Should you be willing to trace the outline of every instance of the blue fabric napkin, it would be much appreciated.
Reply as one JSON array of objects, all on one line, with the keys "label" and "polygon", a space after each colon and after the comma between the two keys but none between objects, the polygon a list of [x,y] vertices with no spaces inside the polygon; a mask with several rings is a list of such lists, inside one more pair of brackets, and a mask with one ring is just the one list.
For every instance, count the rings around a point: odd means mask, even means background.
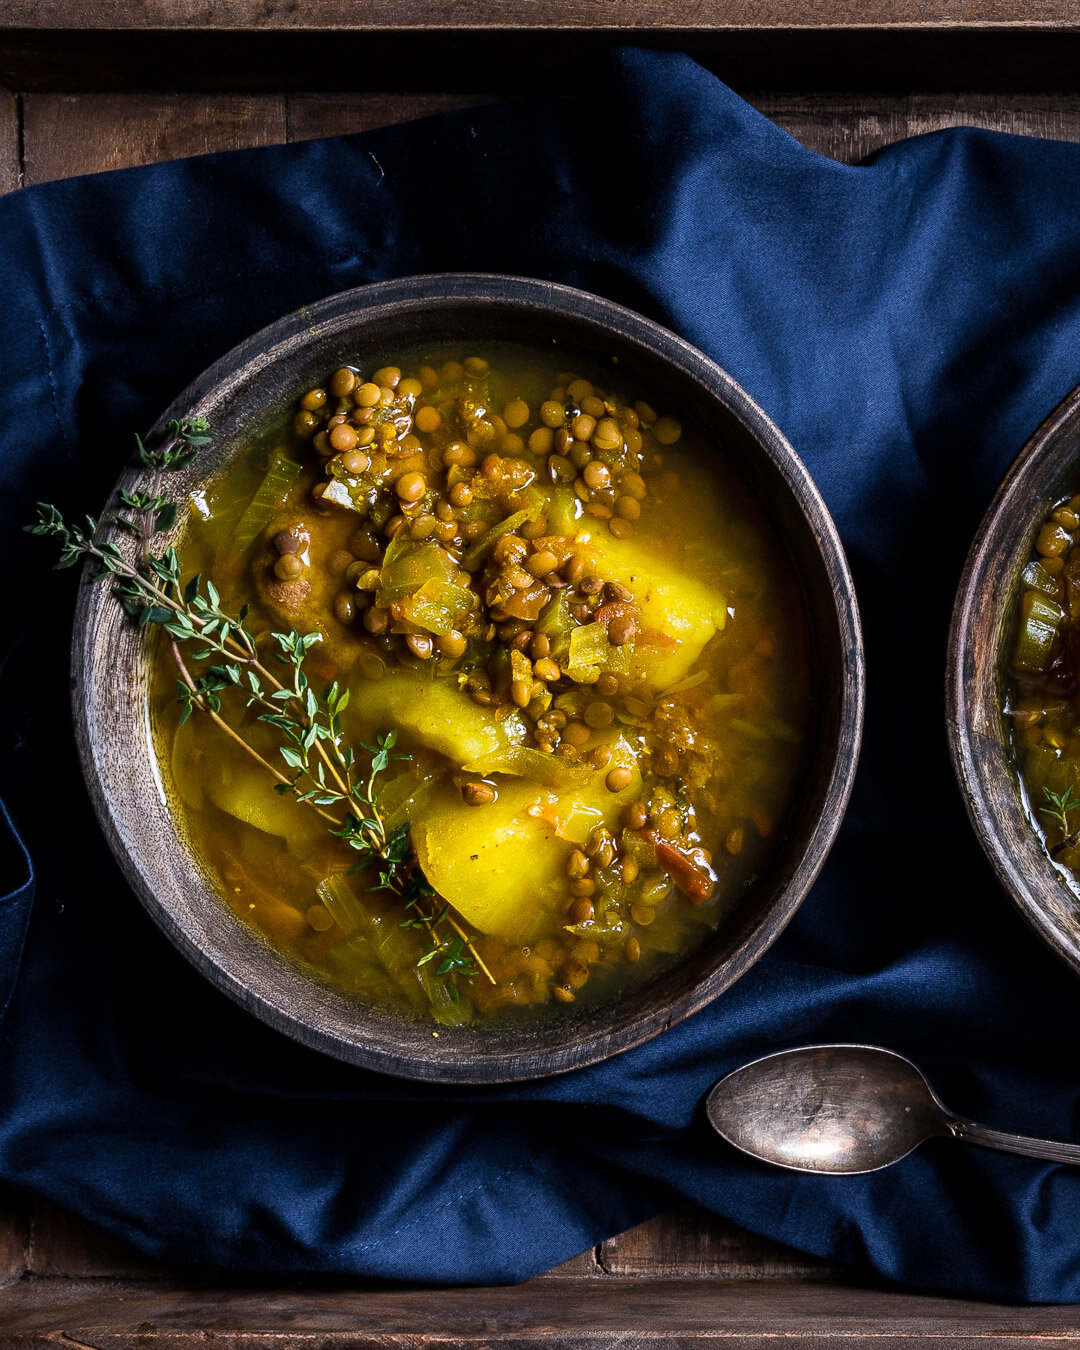
[{"label": "blue fabric napkin", "polygon": [[[30,188],[1,200],[0,569],[7,598],[0,694],[0,786],[37,874],[13,836],[0,851],[0,1003],[0,1179],[63,1203],[154,1257],[257,1272],[340,1272],[428,1281],[518,1281],[686,1196],[759,1233],[908,1284],[1014,1300],[1080,1300],[1080,1171],[938,1142],[880,1174],[846,1180],[802,1177],[753,1163],[710,1135],[701,1100],[719,1075],[757,1054],[816,1039],[879,1042],[914,1056],[953,1108],[992,1125],[1065,1140],[1080,1137],[1080,981],[1037,942],[995,882],[968,828],[946,758],[942,687],[946,622],[966,547],[995,486],[1029,432],[1080,377],[1080,147],[957,129],[894,145],[856,168],[810,154],[684,56],[622,50],[581,98],[486,108],[367,135],[192,160]],[[176,954],[127,890],[97,829],[78,776],[66,699],[71,574],[49,575],[45,547],[18,532],[39,497],[73,510],[99,507],[140,431],[193,376],[245,335],[300,304],[370,280],[446,268],[550,277],[610,296],[666,323],[726,367],[781,425],[815,476],[849,549],[865,620],[870,692],[864,755],[848,819],[820,880],[775,948],[715,1004],[641,1048],[589,1069],[521,1087],[446,1090],[381,1078],[316,1055],[270,1031],[212,989]]]}]

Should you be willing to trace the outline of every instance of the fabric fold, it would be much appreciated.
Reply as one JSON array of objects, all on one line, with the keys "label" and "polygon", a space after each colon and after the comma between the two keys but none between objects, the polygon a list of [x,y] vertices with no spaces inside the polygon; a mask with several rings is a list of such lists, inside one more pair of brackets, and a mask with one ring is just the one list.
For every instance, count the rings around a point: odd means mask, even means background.
[{"label": "fabric fold", "polygon": [[[915,1057],[950,1107],[999,1127],[1070,1139],[1080,1127],[1080,982],[1023,926],[977,848],[949,769],[942,726],[943,641],[966,546],[1002,474],[1030,432],[1077,380],[1080,345],[1080,147],[956,128],[892,146],[855,168],[809,153],[685,56],[621,49],[579,97],[478,108],[359,136],[219,155],[23,189],[0,200],[0,334],[7,363],[0,391],[0,508],[11,576],[33,579],[11,597],[1,682],[0,787],[27,846],[0,832],[0,1044],[0,1180],[61,1203],[159,1259],[277,1275],[317,1272],[469,1284],[525,1278],[686,1197],[756,1232],[900,1283],[1008,1300],[1080,1301],[1080,1172],[935,1141],[884,1173],[851,1179],[805,1177],[766,1168],[728,1150],[707,1129],[700,1103],[719,1075],[756,1055],[811,1040],[877,1041]],[[574,283],[664,321],[723,365],[777,421],[815,477],[849,550],[867,634],[869,699],[863,757],[848,818],[818,882],[776,947],[713,1005],[649,1043],[600,1065],[536,1083],[457,1090],[390,1080],[324,1058],[279,1036],[218,994],[168,945],[122,881],[81,786],[67,708],[71,574],[48,575],[45,547],[20,533],[39,497],[75,512],[99,510],[133,442],[186,383],[241,339],[304,302],[375,279],[439,269],[499,271]]]}]

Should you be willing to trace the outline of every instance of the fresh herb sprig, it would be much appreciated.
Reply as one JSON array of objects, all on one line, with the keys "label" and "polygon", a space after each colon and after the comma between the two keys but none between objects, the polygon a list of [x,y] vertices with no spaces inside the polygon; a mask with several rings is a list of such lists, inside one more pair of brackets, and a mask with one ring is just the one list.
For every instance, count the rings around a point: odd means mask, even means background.
[{"label": "fresh herb sprig", "polygon": [[[358,853],[353,872],[378,870],[374,891],[388,891],[399,897],[405,911],[402,927],[425,929],[431,943],[417,965],[439,960],[436,976],[469,979],[481,971],[492,984],[496,982],[463,929],[424,877],[412,847],[408,822],[388,831],[378,804],[377,780],[393,760],[408,758],[394,751],[396,732],[360,747],[369,758],[363,769],[352,746],[345,742],[341,718],[350,694],[335,681],[320,697],[311,685],[303,665],[320,634],[273,633],[276,660],[288,671],[283,681],[266,666],[246,625],[248,606],[234,616],[224,610],[214,582],[197,575],[183,585],[179,558],[172,546],[155,555],[151,541],[175,523],[178,506],[164,493],[119,493],[118,510],[101,522],[88,515],[83,523],[69,523],[55,506],[39,502],[37,520],[25,527],[29,532],[54,539],[61,549],[56,568],[66,568],[85,558],[97,564],[94,580],[110,579],[117,599],[138,626],[159,625],[168,636],[177,667],[181,725],[195,710],[204,713],[274,778],[276,791],[310,807],[327,821],[329,831]],[[136,436],[138,456],[145,466],[172,472],[186,467],[211,438],[203,418],[171,421],[164,444],[151,450]],[[221,694],[235,690],[259,720],[280,732],[279,752],[288,772],[281,772],[225,719]],[[107,533],[110,522],[141,541],[142,561],[133,565]],[[190,671],[181,652],[181,644],[191,644],[193,661],[216,660],[197,675]],[[449,980],[452,997],[458,996],[455,980]]]},{"label": "fresh herb sprig", "polygon": [[1080,810],[1080,800],[1074,794],[1073,786],[1069,785],[1062,794],[1057,793],[1048,788],[1043,789],[1047,804],[1038,808],[1039,813],[1047,816],[1062,834],[1062,840],[1051,848],[1051,854],[1055,855],[1068,847],[1075,847],[1080,841],[1080,830],[1070,831],[1069,818],[1070,813]]}]

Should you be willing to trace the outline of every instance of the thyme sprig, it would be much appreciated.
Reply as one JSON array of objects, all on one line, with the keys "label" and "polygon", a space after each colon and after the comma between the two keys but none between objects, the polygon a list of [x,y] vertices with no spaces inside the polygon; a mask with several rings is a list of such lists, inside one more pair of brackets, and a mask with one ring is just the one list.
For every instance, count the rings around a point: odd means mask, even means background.
[{"label": "thyme sprig", "polygon": [[1080,841],[1080,829],[1071,832],[1068,818],[1070,813],[1080,810],[1080,800],[1074,794],[1073,786],[1069,785],[1062,794],[1057,793],[1048,788],[1043,789],[1047,804],[1038,808],[1039,813],[1047,816],[1060,831],[1063,837],[1061,841],[1050,849],[1052,856],[1069,847],[1075,847]]},{"label": "thyme sprig", "polygon": [[[68,522],[54,505],[39,502],[37,519],[26,530],[56,540],[61,551],[55,568],[67,568],[84,558],[97,564],[92,580],[111,580],[114,595],[138,627],[160,626],[168,636],[177,667],[181,725],[196,711],[204,713],[274,778],[275,791],[310,807],[328,822],[328,831],[358,853],[351,872],[376,871],[378,880],[371,890],[392,892],[404,905],[402,927],[424,929],[431,943],[417,963],[420,967],[438,959],[436,976],[470,978],[481,971],[492,984],[496,982],[463,929],[424,877],[412,847],[408,822],[389,830],[378,803],[377,783],[392,761],[409,758],[395,751],[395,731],[359,747],[369,759],[363,766],[343,733],[342,719],[350,694],[335,681],[319,696],[303,667],[312,648],[322,639],[318,633],[272,633],[276,661],[287,669],[282,680],[263,661],[247,626],[248,606],[233,615],[226,611],[213,581],[198,574],[183,584],[180,560],[172,546],[153,553],[152,539],[174,526],[178,507],[165,492],[119,493],[117,510],[101,521],[87,515],[81,523]],[[203,418],[170,421],[163,445],[150,449],[136,436],[138,456],[146,467],[173,472],[189,465],[211,436]],[[279,751],[287,773],[268,760],[223,716],[222,694],[235,693],[258,719],[280,733]],[[139,539],[142,560],[133,565],[107,533],[110,524]],[[192,645],[191,660],[214,662],[193,675],[180,651],[184,644]],[[456,999],[456,983],[448,981]]]},{"label": "thyme sprig", "polygon": [[1080,800],[1074,800],[1072,785],[1059,795],[1048,788],[1044,788],[1044,795],[1048,804],[1038,808],[1040,813],[1048,816],[1061,830],[1063,834],[1069,834],[1068,813],[1080,809]]}]

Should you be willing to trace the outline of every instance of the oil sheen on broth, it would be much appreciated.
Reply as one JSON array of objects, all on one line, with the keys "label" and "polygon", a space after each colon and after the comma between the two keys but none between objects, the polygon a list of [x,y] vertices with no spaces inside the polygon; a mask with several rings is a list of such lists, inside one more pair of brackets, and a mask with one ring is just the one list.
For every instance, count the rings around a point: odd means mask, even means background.
[{"label": "oil sheen on broth", "polygon": [[[494,978],[435,977],[437,961],[417,965],[432,939],[404,922],[400,901],[349,870],[354,857],[312,809],[276,794],[268,774],[204,716],[177,726],[176,670],[163,643],[154,700],[158,737],[190,834],[233,912],[313,976],[370,1003],[447,1023],[565,1014],[629,990],[699,944],[737,903],[779,837],[801,760],[806,707],[802,606],[781,538],[717,450],[617,377],[550,351],[493,344],[398,353],[379,369],[342,367],[302,397],[287,426],[275,426],[193,501],[180,553],[186,574],[211,575],[227,609],[250,605],[249,629],[321,634],[305,665],[315,686],[337,680],[351,691],[343,734],[355,745],[395,728],[401,753],[383,777],[379,801],[390,828],[407,822],[422,869]],[[272,733],[237,701],[232,713],[251,742],[280,763]]]}]

